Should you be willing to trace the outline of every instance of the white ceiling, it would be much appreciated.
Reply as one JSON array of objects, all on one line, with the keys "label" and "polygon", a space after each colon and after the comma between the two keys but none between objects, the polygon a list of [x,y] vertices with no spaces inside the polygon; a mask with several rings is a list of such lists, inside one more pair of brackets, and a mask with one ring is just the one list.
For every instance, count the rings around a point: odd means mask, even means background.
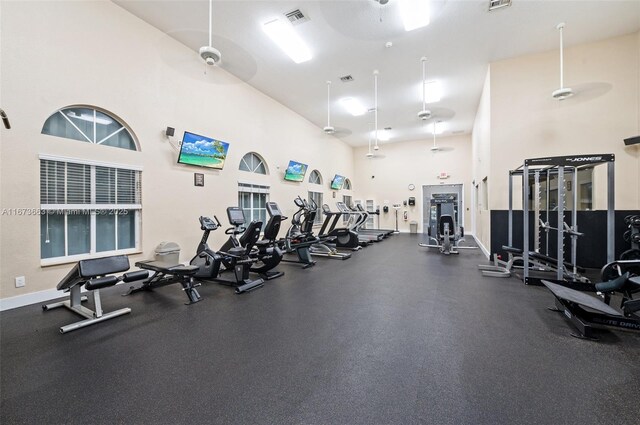
[{"label": "white ceiling", "polygon": [[[393,127],[391,142],[424,139],[431,128],[416,117],[421,108],[421,56],[427,56],[427,80],[438,79],[443,87],[443,99],[428,107],[443,120],[444,134],[469,133],[472,128],[488,64],[493,61],[558,48],[559,38],[555,24],[565,21],[565,47],[634,32],[640,30],[640,1],[551,1],[513,0],[512,6],[488,13],[489,0],[465,0],[431,1],[433,13],[429,26],[405,33],[395,0],[383,6],[372,0],[224,1],[213,0],[213,45],[221,51],[223,58],[222,67],[257,89],[287,106],[318,126],[318,133],[326,124],[326,80],[332,80],[332,125],[340,130],[336,135],[353,146],[366,145],[373,121],[372,114],[354,118],[343,110],[337,99],[348,96],[360,99],[366,107],[373,108],[373,70],[379,70],[379,128]],[[208,19],[208,0],[179,1],[129,0],[114,0],[117,4],[195,51],[207,43]],[[312,50],[313,60],[297,65],[268,39],[262,28],[262,24],[296,8],[300,9],[310,20],[294,28]],[[338,78],[348,74],[354,76],[354,82],[342,83]],[[569,69],[565,81],[571,82]],[[229,79],[220,79],[220,84],[228,83]],[[201,60],[194,52],[193,61]],[[389,40],[394,47],[384,47]]]}]

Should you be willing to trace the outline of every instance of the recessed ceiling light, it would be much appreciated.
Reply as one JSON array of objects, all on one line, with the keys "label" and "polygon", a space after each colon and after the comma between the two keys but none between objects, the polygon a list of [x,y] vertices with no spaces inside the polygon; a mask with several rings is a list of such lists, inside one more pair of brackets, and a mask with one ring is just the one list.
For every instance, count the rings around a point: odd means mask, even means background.
[{"label": "recessed ceiling light", "polygon": [[402,18],[405,30],[409,31],[426,26],[430,23],[429,2],[426,0],[399,0],[400,13]]},{"label": "recessed ceiling light", "polygon": [[306,62],[312,58],[311,52],[307,46],[294,30],[290,23],[277,19],[275,19],[264,24],[263,29],[268,36],[296,63]]},{"label": "recessed ceiling light", "polygon": [[340,101],[343,106],[348,112],[354,116],[360,116],[366,114],[367,110],[358,100],[350,97],[342,98]]}]

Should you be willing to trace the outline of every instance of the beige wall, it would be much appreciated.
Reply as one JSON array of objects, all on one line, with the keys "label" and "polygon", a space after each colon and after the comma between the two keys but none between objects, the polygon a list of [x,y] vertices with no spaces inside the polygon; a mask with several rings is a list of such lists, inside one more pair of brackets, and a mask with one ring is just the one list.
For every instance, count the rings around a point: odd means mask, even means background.
[{"label": "beige wall", "polygon": [[[638,77],[639,69],[640,39],[637,33],[593,43],[565,48],[565,85],[574,89],[577,95],[562,102],[552,99],[551,92],[559,87],[559,54],[558,50],[491,63],[490,75],[491,147],[490,209],[506,209],[508,204],[508,170],[519,166],[524,159],[544,156],[601,153],[612,153],[616,155],[616,209],[640,209],[638,181],[640,164],[638,148],[624,148],[623,138],[640,133],[639,124],[640,81]],[[596,209],[605,209],[606,166],[596,168],[594,185]],[[520,195],[514,191],[515,204],[520,205]]]},{"label": "beige wall", "polygon": [[[437,138],[437,145],[446,149],[438,152],[431,152],[432,140],[427,140],[387,144],[382,146],[377,158],[366,158],[367,147],[358,148],[354,150],[355,177],[354,184],[354,199],[366,200],[371,199],[382,208],[385,201],[389,201],[389,206],[395,203],[400,203],[412,196],[416,198],[416,207],[403,207],[399,214],[399,230],[409,232],[409,222],[414,220],[419,223],[418,231],[422,233],[422,185],[464,184],[465,228],[470,230],[471,216],[471,170],[469,166],[471,159],[471,143],[469,134],[459,136]],[[395,212],[390,207],[390,213],[380,215],[380,228],[395,229]],[[451,176],[445,180],[439,180],[437,177],[440,172],[446,172]],[[402,212],[408,210],[408,221],[402,220]],[[412,192],[408,188],[409,183],[417,187]]]},{"label": "beige wall", "polygon": [[[191,258],[200,238],[198,216],[215,214],[226,223],[225,207],[237,204],[237,185],[239,180],[271,184],[270,199],[277,201],[288,216],[294,211],[293,198],[299,194],[306,197],[308,184],[282,182],[282,174],[290,158],[309,164],[309,170],[317,168],[323,174],[326,194],[332,176],[337,173],[350,177],[354,175],[352,148],[332,137],[323,135],[321,130],[295,113],[220,69],[208,69],[206,76],[198,55],[109,1],[91,2],[2,2],[1,29],[2,51],[1,80],[2,106],[10,115],[13,126],[11,131],[2,130],[0,177],[2,181],[0,204],[4,208],[37,208],[39,204],[39,153],[143,166],[142,254],[131,256],[131,263],[151,256],[156,245],[165,239],[181,244],[183,262]],[[3,216],[0,225],[0,298],[53,288],[70,266],[40,267],[39,216]],[[140,140],[142,152],[135,152],[84,143],[40,134],[43,123],[56,109],[73,104],[91,104],[107,109],[127,122]],[[186,130],[227,141],[231,144],[225,170],[215,171],[176,164],[177,151],[162,135],[165,126],[175,126],[177,138]],[[257,176],[236,170],[241,158],[248,151],[256,151],[266,159],[270,169],[269,177]],[[193,172],[205,173],[205,188],[193,187]],[[211,246],[220,246],[225,238],[221,230],[212,235]],[[26,288],[14,288],[14,276],[26,276]],[[184,61],[177,66],[166,58]]]},{"label": "beige wall", "polygon": [[[491,74],[490,69],[488,69],[472,132],[472,178],[475,186],[471,188],[475,193],[473,197],[473,204],[472,208],[475,220],[473,232],[474,231],[476,237],[484,247],[488,250],[490,249],[490,213],[489,206],[484,204],[483,200],[485,197],[482,191],[488,190],[488,196],[489,200],[491,196],[491,187],[494,177],[491,173]],[[484,185],[483,181],[486,177],[488,184]]]}]

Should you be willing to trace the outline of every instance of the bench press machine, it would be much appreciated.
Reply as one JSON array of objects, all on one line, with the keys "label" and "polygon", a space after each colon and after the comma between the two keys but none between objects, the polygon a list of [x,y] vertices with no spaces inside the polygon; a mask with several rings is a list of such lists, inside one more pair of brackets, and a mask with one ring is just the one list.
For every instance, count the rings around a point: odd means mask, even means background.
[{"label": "bench press machine", "polygon": [[[128,257],[125,255],[81,260],[73,268],[57,285],[57,289],[69,293],[69,300],[48,304],[42,306],[44,312],[59,307],[65,307],[86,319],[81,321],[60,327],[60,332],[65,333],[117,317],[131,312],[131,308],[124,308],[107,313],[103,312],[100,295],[100,289],[116,285],[120,281],[131,282],[149,277],[148,271],[137,271],[126,273],[121,276],[113,276],[113,274],[126,271],[130,268]],[[87,291],[92,293],[95,311],[83,306],[82,302],[87,300],[87,296],[82,296],[81,291],[83,287]]]}]

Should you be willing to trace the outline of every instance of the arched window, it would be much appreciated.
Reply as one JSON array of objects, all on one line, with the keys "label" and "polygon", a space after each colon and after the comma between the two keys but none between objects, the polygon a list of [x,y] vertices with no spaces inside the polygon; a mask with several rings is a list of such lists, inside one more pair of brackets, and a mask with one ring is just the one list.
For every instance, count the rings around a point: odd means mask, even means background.
[{"label": "arched window", "polygon": [[58,110],[45,121],[41,133],[54,136],[102,145],[111,146],[135,151],[140,150],[137,142],[131,130],[119,119],[104,110],[90,106],[70,106]]},{"label": "arched window", "polygon": [[344,180],[344,185],[343,189],[346,190],[352,190],[352,186],[351,182],[348,178]]},{"label": "arched window", "polygon": [[244,171],[251,172],[259,174],[268,174],[268,170],[265,162],[263,158],[258,154],[254,152],[249,152],[242,158],[239,166],[239,170]]},{"label": "arched window", "polygon": [[322,183],[322,177],[319,171],[318,170],[314,170],[310,173],[309,182],[309,183],[321,185]]}]

